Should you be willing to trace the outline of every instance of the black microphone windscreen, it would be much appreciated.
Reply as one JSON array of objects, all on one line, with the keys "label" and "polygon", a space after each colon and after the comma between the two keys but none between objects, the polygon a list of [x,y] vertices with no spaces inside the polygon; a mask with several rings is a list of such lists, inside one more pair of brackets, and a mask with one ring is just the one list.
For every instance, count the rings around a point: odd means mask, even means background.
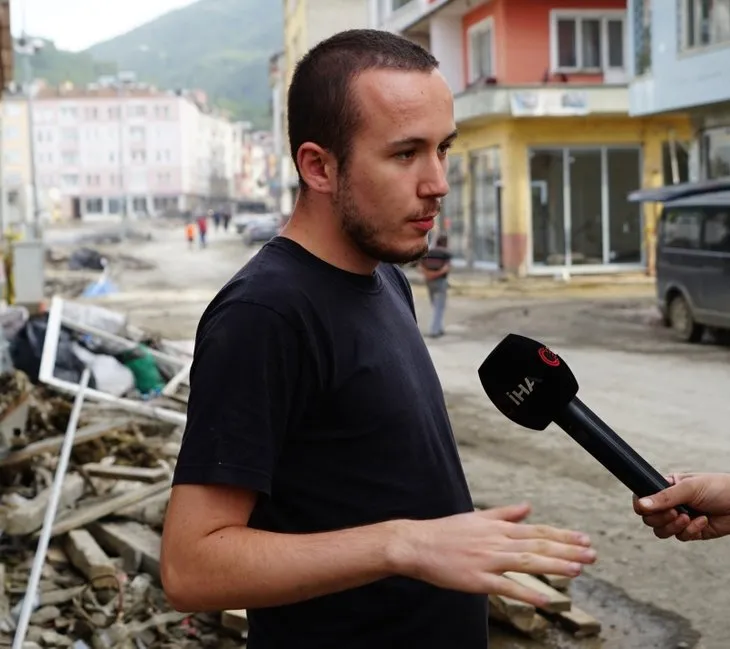
[{"label": "black microphone windscreen", "polygon": [[578,392],[578,383],[568,365],[545,345],[532,339],[515,334],[509,334],[498,344],[481,365],[478,371],[481,383],[487,395],[501,413],[519,425],[535,430],[544,430],[572,400]]}]

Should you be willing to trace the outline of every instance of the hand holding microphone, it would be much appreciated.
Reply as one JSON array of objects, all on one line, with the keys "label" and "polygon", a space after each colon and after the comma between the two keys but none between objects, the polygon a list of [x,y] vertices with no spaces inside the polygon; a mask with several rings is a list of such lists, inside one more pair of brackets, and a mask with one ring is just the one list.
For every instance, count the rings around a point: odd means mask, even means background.
[{"label": "hand holding microphone", "polygon": [[[719,538],[730,534],[730,474],[678,474],[670,477],[671,486],[664,490],[647,498],[634,499],[634,510],[643,517],[645,524],[653,529],[656,536],[663,539],[674,536],[682,541],[707,540]],[[688,505],[709,515],[690,520],[686,515],[681,515],[676,508],[680,505]]]},{"label": "hand holding microphone", "polygon": [[[578,383],[565,361],[538,341],[510,333],[494,349],[479,368],[479,376],[485,392],[500,412],[517,424],[533,430],[544,430],[552,421],[566,432],[639,498],[650,496],[663,491],[671,486],[668,480],[645,460],[577,397]],[[687,503],[678,504],[674,507],[686,521],[700,517],[700,513]]]}]

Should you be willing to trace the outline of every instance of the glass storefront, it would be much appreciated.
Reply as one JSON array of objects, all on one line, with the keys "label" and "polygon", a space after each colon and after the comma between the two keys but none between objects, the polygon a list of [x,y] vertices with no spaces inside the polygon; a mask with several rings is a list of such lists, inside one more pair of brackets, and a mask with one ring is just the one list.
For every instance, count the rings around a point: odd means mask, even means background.
[{"label": "glass storefront", "polygon": [[467,244],[466,239],[467,234],[465,226],[464,203],[465,181],[463,170],[463,156],[454,154],[449,155],[447,177],[449,185],[449,192],[442,200],[439,222],[439,230],[447,233],[449,238],[449,247],[453,256],[458,259],[464,259]]},{"label": "glass storefront", "polygon": [[498,266],[500,259],[500,238],[501,234],[500,193],[499,189],[500,177],[500,154],[498,146],[471,152],[470,161],[471,194],[470,198],[472,222],[472,248],[474,266]]},{"label": "glass storefront", "polygon": [[530,168],[532,219],[532,263],[536,266],[595,266],[609,264],[639,264],[642,260],[642,221],[640,204],[628,202],[627,195],[641,185],[641,157],[639,147],[577,147],[569,148],[535,149],[530,151]]},{"label": "glass storefront", "polygon": [[702,133],[701,146],[703,174],[706,179],[713,179],[730,176],[730,125],[705,129]]}]

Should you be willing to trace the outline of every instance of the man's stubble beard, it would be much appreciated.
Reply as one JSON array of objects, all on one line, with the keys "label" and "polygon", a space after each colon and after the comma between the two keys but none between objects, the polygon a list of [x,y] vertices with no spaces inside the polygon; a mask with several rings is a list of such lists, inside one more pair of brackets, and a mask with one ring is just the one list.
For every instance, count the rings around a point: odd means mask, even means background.
[{"label": "man's stubble beard", "polygon": [[396,264],[407,264],[421,259],[428,251],[428,244],[425,234],[422,246],[415,247],[409,251],[404,251],[388,246],[388,242],[382,240],[382,231],[370,222],[362,214],[354,200],[350,186],[349,179],[345,177],[334,197],[334,208],[340,220],[342,230],[361,252],[371,258],[381,262]]}]

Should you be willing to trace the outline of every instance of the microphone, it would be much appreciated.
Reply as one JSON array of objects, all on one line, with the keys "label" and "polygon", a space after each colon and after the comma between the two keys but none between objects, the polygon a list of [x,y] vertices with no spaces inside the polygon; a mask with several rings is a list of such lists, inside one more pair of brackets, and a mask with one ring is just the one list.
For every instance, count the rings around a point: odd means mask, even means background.
[{"label": "microphone", "polygon": [[[478,372],[483,389],[500,412],[513,422],[531,430],[543,430],[553,421],[638,497],[650,496],[670,486],[667,480],[577,397],[578,383],[573,373],[564,360],[540,342],[515,334],[509,334],[497,345],[480,366]],[[675,510],[695,518],[702,514],[687,506],[677,506]]]}]

